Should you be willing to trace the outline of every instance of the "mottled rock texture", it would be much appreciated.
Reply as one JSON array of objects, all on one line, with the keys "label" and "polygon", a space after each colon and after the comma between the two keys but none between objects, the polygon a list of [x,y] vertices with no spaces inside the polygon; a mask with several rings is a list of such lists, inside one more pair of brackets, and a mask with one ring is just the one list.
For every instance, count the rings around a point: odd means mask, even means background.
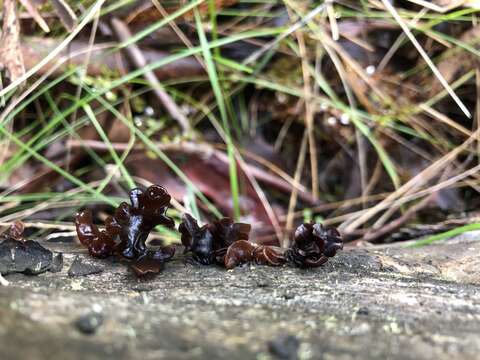
[{"label": "mottled rock texture", "polygon": [[[179,255],[171,262],[167,263],[164,272],[150,279],[140,280],[123,265],[112,260],[93,260],[105,269],[102,273],[73,278],[68,276],[68,270],[75,257],[86,258],[87,254],[76,244],[43,244],[52,250],[64,252],[65,265],[60,273],[45,273],[35,276],[16,274],[7,275],[10,286],[0,288],[0,356],[1,360],[20,359],[45,359],[54,360],[83,359],[275,359],[282,350],[271,352],[272,345],[291,335],[299,341],[297,359],[478,359],[480,352],[480,241],[473,235],[417,249],[396,247],[347,249],[320,268],[307,270],[288,267],[247,266],[228,271],[218,267],[185,265]],[[76,325],[78,319],[92,313],[101,315],[102,322],[93,334],[82,333]]]}]

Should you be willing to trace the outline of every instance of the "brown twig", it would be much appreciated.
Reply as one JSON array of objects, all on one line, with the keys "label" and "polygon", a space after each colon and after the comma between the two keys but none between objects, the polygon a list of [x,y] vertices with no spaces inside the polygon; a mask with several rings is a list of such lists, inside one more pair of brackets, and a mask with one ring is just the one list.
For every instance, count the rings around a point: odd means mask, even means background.
[{"label": "brown twig", "polygon": [[[152,70],[146,70],[144,76],[151,85],[156,95],[162,103],[168,112],[179,124],[185,133],[190,133],[191,128],[188,120],[177,105],[164,89]],[[139,68],[144,68],[147,66],[147,62],[142,52],[136,44],[130,44],[125,48],[128,54],[135,65]],[[114,17],[111,22],[113,29],[120,41],[124,42],[133,36],[132,35],[127,25],[121,20]]]},{"label": "brown twig", "polygon": [[8,71],[8,75],[11,82],[14,82],[25,74],[25,68],[22,53],[20,50],[19,32],[20,33],[19,25],[16,13],[16,0],[5,0],[3,4],[3,24],[2,35],[0,39],[0,68],[3,66]]},{"label": "brown twig", "polygon": [[[308,134],[308,130],[306,129],[303,136],[300,148],[297,162],[297,166],[294,177],[295,181],[299,183],[304,165],[306,154]],[[298,191],[294,190],[291,194],[289,202],[287,217],[286,222],[286,233],[288,234],[293,228],[294,212],[297,199]],[[286,235],[281,243],[281,247],[288,248],[290,240]]]},{"label": "brown twig", "polygon": [[368,231],[361,240],[365,241],[372,242],[385,235],[392,232],[400,227],[411,219],[418,212],[430,204],[433,199],[437,193],[433,193],[428,196],[410,208],[401,216],[388,224],[383,226],[375,231]]},{"label": "brown twig", "polygon": [[[245,164],[245,167],[254,178],[259,180],[286,192],[291,192],[297,187],[299,196],[303,201],[310,203],[315,203],[311,194],[303,189],[295,180],[291,181],[281,177],[274,176],[257,166],[250,164]],[[214,156],[223,162],[228,164],[229,160],[228,156],[223,152],[216,149],[212,145],[190,142],[182,142],[178,143],[157,143],[156,146],[163,151],[172,151],[203,156],[204,157]],[[66,148],[79,147],[88,147],[95,150],[108,151],[108,146],[103,142],[95,140],[78,140],[72,139],[67,141]],[[112,143],[113,150],[125,150],[129,144],[121,143]],[[142,146],[135,146],[134,150],[143,150]]]}]

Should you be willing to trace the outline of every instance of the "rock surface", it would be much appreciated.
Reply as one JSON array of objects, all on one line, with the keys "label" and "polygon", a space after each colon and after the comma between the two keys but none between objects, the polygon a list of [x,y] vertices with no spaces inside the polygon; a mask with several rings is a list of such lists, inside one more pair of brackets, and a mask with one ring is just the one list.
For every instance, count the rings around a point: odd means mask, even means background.
[{"label": "rock surface", "polygon": [[[169,263],[161,274],[149,279],[139,280],[122,264],[109,259],[97,261],[106,270],[102,273],[73,278],[68,276],[68,270],[75,257],[87,258],[86,254],[77,244],[43,244],[52,250],[64,252],[65,267],[58,273],[46,273],[36,276],[13,274],[6,276],[11,286],[0,288],[0,356],[1,360],[32,359],[66,360],[73,359],[276,359],[282,354],[282,341],[286,343],[288,357],[304,359],[478,359],[480,352],[480,241],[474,236],[416,249],[395,247],[359,249],[346,249],[321,268],[307,271],[288,267],[247,266],[228,271],[220,268],[185,265],[179,257]],[[94,312],[103,320],[93,335],[85,335],[75,326],[77,319]],[[298,346],[291,346],[294,338],[298,339]],[[272,351],[272,344],[280,347]]]}]

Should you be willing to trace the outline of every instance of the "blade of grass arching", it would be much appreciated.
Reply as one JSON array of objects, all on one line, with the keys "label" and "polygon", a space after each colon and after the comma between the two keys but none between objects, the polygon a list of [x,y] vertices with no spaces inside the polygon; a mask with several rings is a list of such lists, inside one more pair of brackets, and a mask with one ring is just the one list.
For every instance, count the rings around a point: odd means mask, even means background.
[{"label": "blade of grass arching", "polygon": [[[70,136],[75,138],[81,140],[81,138],[76,132],[74,128],[70,124],[67,119],[62,119],[62,123]],[[49,105],[53,112],[57,115],[61,114],[60,110],[57,106],[50,94],[50,92],[46,92],[45,97]],[[85,148],[85,150],[95,161],[98,165],[104,167],[106,164],[101,157],[96,154],[95,152],[88,148]]]},{"label": "blade of grass arching", "polygon": [[[161,67],[182,59],[202,52],[202,46],[188,49],[168,56],[155,62],[151,63],[144,67],[133,71],[110,83],[104,88],[83,97],[77,103],[73,104],[63,112],[63,116],[66,117],[76,109],[95,100],[96,98],[101,96],[115,88],[125,84],[144,74],[147,70],[154,70]],[[227,38],[223,38],[207,44],[209,49],[219,47],[250,38],[256,37],[271,36],[282,32],[283,28],[280,27],[276,28],[271,28],[255,30],[232,35]]]},{"label": "blade of grass arching", "polygon": [[113,206],[118,205],[108,197],[94,189],[89,186],[54,163],[41,155],[37,152],[33,150],[14,135],[5,129],[3,125],[0,125],[0,133],[7,137],[11,141],[15,143],[18,146],[24,149],[29,153],[36,159],[44,164],[74,184],[78,186],[87,192],[93,195],[96,199],[101,200]]},{"label": "blade of grass arching", "polygon": [[[133,134],[134,133],[146,146],[146,147],[162,160],[166,163],[166,164],[187,186],[191,187],[193,191],[215,216],[221,219],[222,215],[216,208],[205,196],[198,188],[195,184],[194,185],[185,174],[167,155],[156,146],[154,142],[147,137],[141,130],[137,128],[121,113],[110,104],[110,103],[100,96],[96,96],[96,100],[101,103],[104,107],[114,115],[127,126]],[[88,93],[92,93],[88,87],[84,86],[84,88]]]},{"label": "blade of grass arching", "polygon": [[118,48],[123,48],[128,46],[141,40],[149,35],[153,32],[161,28],[166,25],[170,22],[195,8],[206,0],[196,0],[185,6],[179,9],[168,16],[157,22],[147,27],[133,36],[127,41],[123,42],[119,44]]},{"label": "blade of grass arching", "polygon": [[101,126],[91,108],[88,104],[82,107],[92,123],[100,136],[102,140],[106,145],[114,161],[120,170],[129,188],[134,188],[137,186],[128,172],[120,158],[119,158],[110,141],[108,137]]},{"label": "blade of grass arching", "polygon": [[8,111],[8,113],[2,113],[2,117],[0,121],[2,124],[6,124],[12,120],[30,104],[37,99],[47,91],[51,89],[58,84],[64,81],[75,72],[72,68],[71,70],[64,72],[60,76],[49,82],[43,87],[33,94],[28,98],[19,103],[19,104]]},{"label": "blade of grass arching", "polygon": [[248,66],[242,64],[230,59],[224,57],[220,56],[213,56],[213,59],[219,64],[229,68],[235,71],[243,72],[245,73],[252,74],[254,73],[254,69]]},{"label": "blade of grass arching", "polygon": [[[49,123],[39,131],[35,132],[35,135],[30,138],[26,144],[30,148],[37,152],[52,142],[59,137],[59,134],[46,137],[47,133],[57,126],[60,122],[66,122],[66,120],[63,112],[58,111]],[[15,169],[22,165],[32,155],[24,148],[19,148],[16,153],[11,156],[11,158],[0,167],[0,178],[5,178]],[[71,131],[74,131],[75,126],[70,124],[62,134],[67,134]],[[53,104],[49,99],[49,95],[46,91],[45,96],[48,103]],[[99,160],[101,164],[103,161],[94,155],[94,159]],[[79,123],[84,122],[83,118],[77,122]]]},{"label": "blade of grass arching", "polygon": [[[461,86],[471,79],[471,78],[475,76],[475,69],[474,71],[473,69],[468,72],[459,78],[459,79],[452,83],[452,88],[455,89]],[[440,101],[448,95],[448,92],[445,90],[443,90],[422,104],[425,106],[428,107],[433,107],[436,103]],[[423,111],[419,106],[417,111],[421,112]]]},{"label": "blade of grass arching", "polygon": [[422,239],[406,245],[406,247],[421,247],[429,245],[435,242],[445,240],[462,234],[471,231],[480,230],[480,223],[472,223],[474,224],[463,225],[465,226],[458,227],[454,229]]},{"label": "blade of grass arching", "polygon": [[238,220],[240,216],[239,189],[237,171],[237,163],[235,159],[234,147],[229,124],[225,102],[217,74],[215,64],[214,64],[208,43],[201,21],[200,15],[197,9],[195,7],[194,13],[198,35],[202,49],[203,55],[212,87],[218,106],[226,135],[227,154],[229,158],[229,169],[230,183],[233,203],[234,219]]},{"label": "blade of grass arching", "polygon": [[[327,51],[336,68],[346,92],[349,103],[350,106],[343,111],[349,114],[353,124],[370,142],[376,151],[384,167],[396,188],[400,187],[400,181],[394,165],[390,158],[382,146],[377,140],[370,130],[361,120],[357,115],[356,107],[354,101],[353,95],[351,92],[344,75],[343,65],[340,60],[327,44],[324,44],[324,47]],[[323,32],[319,29],[317,25],[307,20],[306,24],[322,38],[324,37]],[[333,103],[338,108],[338,102]],[[295,7],[291,7],[296,11]]]},{"label": "blade of grass arching", "polygon": [[100,15],[101,16],[107,15],[113,12],[122,8],[123,7],[133,3],[137,1],[138,0],[118,0],[110,4],[106,4],[102,9]]},{"label": "blade of grass arching", "polygon": [[[95,100],[107,92],[128,82],[140,76],[148,69],[152,70],[192,55],[201,53],[202,49],[201,47],[196,47],[184,51],[180,53],[171,55],[163,59],[148,65],[144,68],[136,70],[124,76],[117,80],[110,83],[104,88],[93,93],[91,92],[72,105],[62,112],[61,116],[56,116],[51,120],[57,122],[71,114],[78,108]],[[254,37],[271,36],[282,32],[284,28],[280,28],[266,29],[262,29],[236,34],[230,36],[208,44],[209,48],[212,48],[229,44],[238,41]],[[10,120],[13,118],[12,114],[8,114],[6,119]],[[221,214],[215,209],[214,214]],[[75,69],[71,71],[72,75],[76,71]],[[25,151],[29,154],[32,154],[32,151]],[[30,98],[37,96],[34,93]],[[24,149],[29,148],[28,147],[21,147]]]},{"label": "blade of grass arching", "polygon": [[[29,141],[27,144],[28,145],[37,152],[54,142],[68,134],[68,129],[58,131],[57,133],[49,137],[45,137],[45,128],[35,133],[35,137],[40,140],[38,143],[34,144]],[[9,160],[13,167],[8,167],[0,166],[0,173],[4,175],[7,174],[22,165],[30,156],[30,154],[25,152],[21,147]],[[69,126],[75,131],[89,122],[88,117],[85,115]],[[65,120],[65,117],[73,112],[62,112],[59,110],[55,114],[54,120]],[[150,91],[150,88],[135,91],[129,98],[134,98]],[[94,110],[95,115],[98,115],[106,110],[100,107]],[[118,99],[113,103],[114,107],[124,101],[124,99]],[[78,105],[74,101],[74,97],[66,97],[72,100],[72,106]],[[99,164],[104,164],[102,159],[94,156],[93,158],[99,160]],[[21,137],[18,134],[17,132],[17,137]]]}]

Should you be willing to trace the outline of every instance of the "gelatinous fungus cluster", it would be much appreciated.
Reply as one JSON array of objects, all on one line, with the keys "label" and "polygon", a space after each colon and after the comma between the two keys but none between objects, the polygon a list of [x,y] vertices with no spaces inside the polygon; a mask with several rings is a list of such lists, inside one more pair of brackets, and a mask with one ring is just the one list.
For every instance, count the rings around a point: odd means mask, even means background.
[{"label": "gelatinous fungus cluster", "polygon": [[[304,268],[317,267],[323,264],[339,250],[343,248],[343,240],[335,228],[327,228],[320,224],[305,223],[296,228],[291,248],[285,249],[275,246],[259,245],[249,241],[250,224],[236,223],[227,217],[202,226],[189,214],[184,214],[183,219],[178,229],[181,234],[181,241],[185,249],[184,253],[187,262],[205,265],[217,264],[229,269],[244,263],[251,263],[274,266],[286,264]],[[131,204],[121,203],[112,216],[105,219],[105,230],[100,230],[93,223],[91,211],[86,210],[78,212],[75,220],[77,232],[80,241],[93,257],[104,258],[115,254],[129,261],[132,269],[140,276],[149,273],[157,273],[162,269],[165,262],[173,257],[175,249],[172,245],[151,249],[145,245],[149,233],[159,224],[173,229],[174,221],[166,213],[170,205],[171,197],[164,188],[158,185],[152,185],[144,191],[134,188],[130,193]]]},{"label": "gelatinous fungus cluster", "polygon": [[93,224],[92,215],[89,210],[84,210],[77,213],[75,219],[76,228],[79,240],[88,250],[93,257],[104,258],[113,255],[119,255],[123,258],[130,261],[132,269],[139,275],[158,272],[162,269],[164,262],[173,257],[175,250],[174,246],[167,246],[156,249],[151,249],[146,246],[146,241],[149,234],[157,225],[162,225],[170,228],[174,228],[174,221],[165,214],[170,204],[171,197],[163,187],[156,185],[152,185],[144,191],[137,188],[130,191],[130,205],[123,201],[116,209],[113,216],[105,219],[105,230],[99,230],[97,226]]},{"label": "gelatinous fungus cluster", "polygon": [[63,265],[63,259],[62,254],[54,254],[36,241],[26,239],[23,234],[24,230],[24,224],[17,220],[10,228],[7,233],[0,238],[0,274],[4,275],[17,272],[32,275],[36,275],[47,271],[56,272],[60,271]]},{"label": "gelatinous fungus cluster", "polygon": [[244,241],[248,240],[251,227],[249,224],[235,223],[230,218],[224,218],[211,224],[207,224],[200,227],[195,219],[189,214],[184,214],[182,222],[179,227],[181,235],[181,241],[185,248],[185,253],[188,253],[187,261],[207,265],[216,263],[220,265],[224,263],[228,248],[237,241]]},{"label": "gelatinous fungus cluster", "polygon": [[334,228],[327,228],[318,223],[314,224],[304,223],[297,228],[294,234],[294,241],[291,247],[285,251],[285,257],[287,261],[299,267],[318,267],[325,263],[329,257],[334,257],[337,251],[343,249],[343,241],[338,231]]}]

